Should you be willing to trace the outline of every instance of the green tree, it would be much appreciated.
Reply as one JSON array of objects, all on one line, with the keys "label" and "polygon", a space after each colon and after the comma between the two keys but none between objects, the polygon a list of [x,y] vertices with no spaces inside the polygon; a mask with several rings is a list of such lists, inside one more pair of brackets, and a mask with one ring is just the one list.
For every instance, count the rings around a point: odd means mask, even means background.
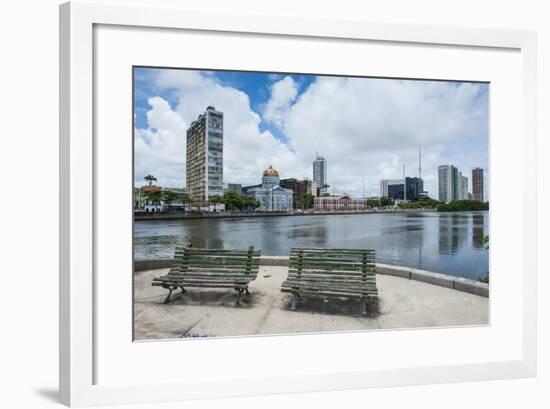
[{"label": "green tree", "polygon": [[294,205],[295,208],[300,209],[309,209],[313,208],[314,204],[314,196],[310,193],[306,193],[299,195],[295,195],[293,199]]},{"label": "green tree", "polygon": [[150,186],[152,186],[152,182],[157,180],[153,175],[149,174],[143,178],[148,182],[149,187]]},{"label": "green tree", "polygon": [[171,207],[172,203],[177,200],[177,195],[175,192],[171,191],[162,191],[161,194],[161,199],[166,205],[167,203],[168,208],[172,208]]},{"label": "green tree", "polygon": [[394,204],[393,200],[387,197],[381,197],[380,200],[380,206],[384,207],[391,206]]},{"label": "green tree", "polygon": [[150,203],[155,205],[156,210],[157,209],[161,202],[162,198],[162,191],[158,190],[154,191],[152,191],[146,192],[146,196]]},{"label": "green tree", "polygon": [[376,208],[381,206],[381,201],[380,199],[368,198],[367,201],[367,207],[370,208]]},{"label": "green tree", "polygon": [[483,203],[478,201],[470,200],[461,200],[457,201],[452,201],[448,203],[440,203],[437,210],[443,212],[448,211],[480,211],[489,209],[489,203],[487,202]]}]

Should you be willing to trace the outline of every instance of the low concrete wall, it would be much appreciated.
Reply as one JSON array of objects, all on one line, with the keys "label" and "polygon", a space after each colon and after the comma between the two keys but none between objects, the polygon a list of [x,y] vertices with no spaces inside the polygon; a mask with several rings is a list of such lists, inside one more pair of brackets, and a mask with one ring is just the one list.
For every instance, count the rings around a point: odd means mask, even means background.
[{"label": "low concrete wall", "polygon": [[[489,285],[478,281],[450,275],[438,273],[407,267],[397,266],[377,263],[377,273],[409,279],[449,288],[485,297],[489,297]],[[139,271],[169,268],[173,265],[173,258],[159,258],[155,259],[136,259],[134,262],[134,271]],[[288,266],[288,257],[284,256],[261,256],[260,265],[267,266]]]}]

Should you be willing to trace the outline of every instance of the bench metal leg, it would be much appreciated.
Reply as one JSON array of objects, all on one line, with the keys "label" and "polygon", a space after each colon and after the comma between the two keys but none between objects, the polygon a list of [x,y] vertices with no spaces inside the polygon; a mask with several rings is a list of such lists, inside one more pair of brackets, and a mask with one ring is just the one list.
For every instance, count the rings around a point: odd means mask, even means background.
[{"label": "bench metal leg", "polygon": [[246,287],[245,290],[245,295],[247,295],[247,297],[250,293],[248,289],[248,287]]},{"label": "bench metal leg", "polygon": [[296,311],[298,304],[300,300],[300,296],[297,292],[293,293],[293,299],[292,304],[290,308],[291,311]]},{"label": "bench metal leg", "polygon": [[180,286],[182,294],[183,293],[187,293],[188,291],[184,289],[186,288],[182,287],[184,286]]},{"label": "bench metal leg", "polygon": [[174,287],[168,287],[169,292],[167,296],[164,301],[164,304],[168,304],[170,302],[170,298],[174,289]]},{"label": "bench metal leg", "polygon": [[367,306],[367,299],[363,299],[361,305],[361,314],[364,316],[366,316],[368,311]]},{"label": "bench metal leg", "polygon": [[240,305],[240,301],[242,294],[244,291],[244,289],[242,288],[236,288],[234,289],[238,291],[238,297],[236,301],[235,306],[236,306]]}]

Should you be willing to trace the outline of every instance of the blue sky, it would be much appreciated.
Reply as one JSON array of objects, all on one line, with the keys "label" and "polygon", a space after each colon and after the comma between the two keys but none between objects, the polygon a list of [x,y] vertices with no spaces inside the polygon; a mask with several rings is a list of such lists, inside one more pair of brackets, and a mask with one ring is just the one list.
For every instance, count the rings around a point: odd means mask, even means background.
[{"label": "blue sky", "polygon": [[[302,93],[317,78],[312,75],[282,74],[253,72],[231,71],[209,71],[203,70],[202,74],[213,78],[220,83],[241,90],[249,96],[251,109],[258,113],[262,112],[264,106],[270,98],[270,89],[273,83],[287,76],[291,77],[298,86],[298,94]],[[151,108],[148,102],[149,98],[154,95],[163,96],[174,110],[178,103],[178,98],[174,90],[162,90],[156,87],[153,78],[155,69],[137,67],[134,71],[136,128],[147,128],[147,111]],[[264,121],[260,123],[260,132],[268,130],[280,140],[287,141],[286,134],[270,124]]]},{"label": "blue sky", "polygon": [[143,175],[150,173],[158,177],[160,186],[185,187],[185,129],[209,104],[224,112],[224,183],[258,184],[263,170],[270,164],[280,171],[281,177],[312,178],[312,162],[317,152],[327,158],[329,183],[334,193],[348,193],[359,197],[365,179],[366,195],[379,195],[379,179],[401,177],[405,164],[408,176],[418,176],[418,147],[423,146],[423,176],[430,196],[437,197],[437,165],[451,162],[471,179],[471,168],[484,167],[488,178],[488,99],[489,85],[479,83],[336,77],[292,74],[145,68],[134,68],[135,124],[135,185],[143,185]]}]

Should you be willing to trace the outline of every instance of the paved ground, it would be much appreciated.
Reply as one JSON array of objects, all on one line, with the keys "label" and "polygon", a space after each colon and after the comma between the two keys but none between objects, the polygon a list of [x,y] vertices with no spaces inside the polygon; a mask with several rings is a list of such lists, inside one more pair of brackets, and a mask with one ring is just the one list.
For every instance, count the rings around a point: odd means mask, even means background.
[{"label": "paved ground", "polygon": [[235,307],[236,291],[220,289],[191,289],[187,294],[174,293],[172,303],[168,305],[162,303],[168,291],[160,287],[151,287],[152,278],[166,273],[168,269],[143,271],[135,273],[135,340],[214,336],[240,336],[244,335],[363,330],[488,324],[489,299],[475,295],[412,280],[384,275],[376,275],[380,300],[379,313],[371,317],[361,317],[359,301],[351,299],[310,297],[304,299],[297,311],[289,311],[292,296],[280,291],[280,285],[287,275],[288,267],[261,266],[257,279],[250,285],[251,294],[241,300],[241,307]]}]

